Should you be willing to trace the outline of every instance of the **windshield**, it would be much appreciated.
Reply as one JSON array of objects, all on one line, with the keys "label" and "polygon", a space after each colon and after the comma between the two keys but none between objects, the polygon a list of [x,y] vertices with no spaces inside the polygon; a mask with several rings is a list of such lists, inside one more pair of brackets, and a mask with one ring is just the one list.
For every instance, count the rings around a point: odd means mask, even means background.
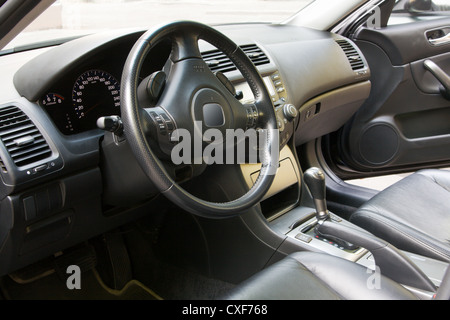
[{"label": "windshield", "polygon": [[138,28],[147,29],[151,26],[176,20],[192,20],[214,25],[219,24],[249,22],[265,22],[276,23],[284,21],[314,0],[59,0],[52,5],[12,41],[7,45],[5,49],[54,39],[70,37],[94,32],[122,28]]}]

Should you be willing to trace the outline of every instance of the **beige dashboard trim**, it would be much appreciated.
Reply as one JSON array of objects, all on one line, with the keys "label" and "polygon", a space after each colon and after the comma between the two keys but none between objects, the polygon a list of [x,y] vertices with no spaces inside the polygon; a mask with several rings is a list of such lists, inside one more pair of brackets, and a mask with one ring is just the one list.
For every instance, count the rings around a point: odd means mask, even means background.
[{"label": "beige dashboard trim", "polygon": [[[285,146],[280,152],[280,156],[279,167],[273,182],[269,190],[263,198],[262,200],[266,199],[274,195],[300,181],[300,172],[294,155],[289,147]],[[248,188],[252,187],[258,175],[261,168],[261,164],[243,164],[240,166],[244,178],[247,184]]]}]

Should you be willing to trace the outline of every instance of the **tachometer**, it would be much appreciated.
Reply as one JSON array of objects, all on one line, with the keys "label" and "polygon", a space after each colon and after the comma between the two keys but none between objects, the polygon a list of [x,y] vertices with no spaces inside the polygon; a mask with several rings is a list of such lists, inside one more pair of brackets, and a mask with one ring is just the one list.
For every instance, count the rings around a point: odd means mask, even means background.
[{"label": "tachometer", "polygon": [[73,87],[72,94],[72,98],[75,114],[78,119],[84,123],[83,127],[90,127],[94,128],[97,120],[100,117],[108,115],[118,115],[120,111],[120,85],[114,76],[102,70],[89,70],[78,77]]},{"label": "tachometer", "polygon": [[41,104],[44,106],[49,106],[62,104],[64,102],[64,98],[62,95],[54,93],[48,93],[48,94],[44,96],[45,97],[41,99]]}]

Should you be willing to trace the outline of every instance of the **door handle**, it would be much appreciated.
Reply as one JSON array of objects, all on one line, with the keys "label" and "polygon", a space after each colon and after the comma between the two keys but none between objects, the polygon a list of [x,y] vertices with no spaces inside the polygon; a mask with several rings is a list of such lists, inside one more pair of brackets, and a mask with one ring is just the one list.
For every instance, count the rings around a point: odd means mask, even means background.
[{"label": "door handle", "polygon": [[435,46],[442,45],[450,43],[450,33],[449,33],[444,36],[437,38],[429,38],[428,40],[430,43],[431,44]]},{"label": "door handle", "polygon": [[441,93],[445,98],[450,100],[450,76],[443,70],[434,62],[428,59],[424,61],[424,67],[442,84],[443,88],[440,89]]},{"label": "door handle", "polygon": [[429,30],[425,32],[425,35],[429,43],[434,46],[438,46],[445,45],[450,43],[450,27],[440,27],[440,28]]}]

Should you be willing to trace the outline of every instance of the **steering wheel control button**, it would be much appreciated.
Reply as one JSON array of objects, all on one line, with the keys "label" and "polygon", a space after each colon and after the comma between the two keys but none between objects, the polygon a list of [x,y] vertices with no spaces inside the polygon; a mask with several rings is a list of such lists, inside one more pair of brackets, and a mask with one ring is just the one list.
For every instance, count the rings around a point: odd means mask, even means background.
[{"label": "steering wheel control button", "polygon": [[166,126],[164,121],[160,115],[156,115],[154,119],[156,121],[158,129],[159,129],[160,134],[165,135],[167,134]]},{"label": "steering wheel control button", "polygon": [[161,117],[164,121],[168,131],[170,132],[174,130],[175,128],[175,127],[173,123],[169,117],[164,113],[160,114]]},{"label": "steering wheel control button", "polygon": [[213,103],[208,103],[203,106],[203,118],[204,122],[207,127],[220,127],[224,125],[225,123],[225,118],[224,113],[222,108],[219,104]]},{"label": "steering wheel control button", "polygon": [[246,110],[247,120],[246,128],[248,129],[253,128],[255,127],[258,121],[258,111],[255,105],[249,105],[251,106],[247,106]]},{"label": "steering wheel control button", "polygon": [[166,155],[170,155],[171,151],[175,143],[172,138],[173,133],[177,127],[175,122],[171,116],[164,108],[160,107],[154,107],[152,108],[145,109],[150,117],[154,130],[154,134],[156,134],[155,139],[157,142],[162,153]]}]

